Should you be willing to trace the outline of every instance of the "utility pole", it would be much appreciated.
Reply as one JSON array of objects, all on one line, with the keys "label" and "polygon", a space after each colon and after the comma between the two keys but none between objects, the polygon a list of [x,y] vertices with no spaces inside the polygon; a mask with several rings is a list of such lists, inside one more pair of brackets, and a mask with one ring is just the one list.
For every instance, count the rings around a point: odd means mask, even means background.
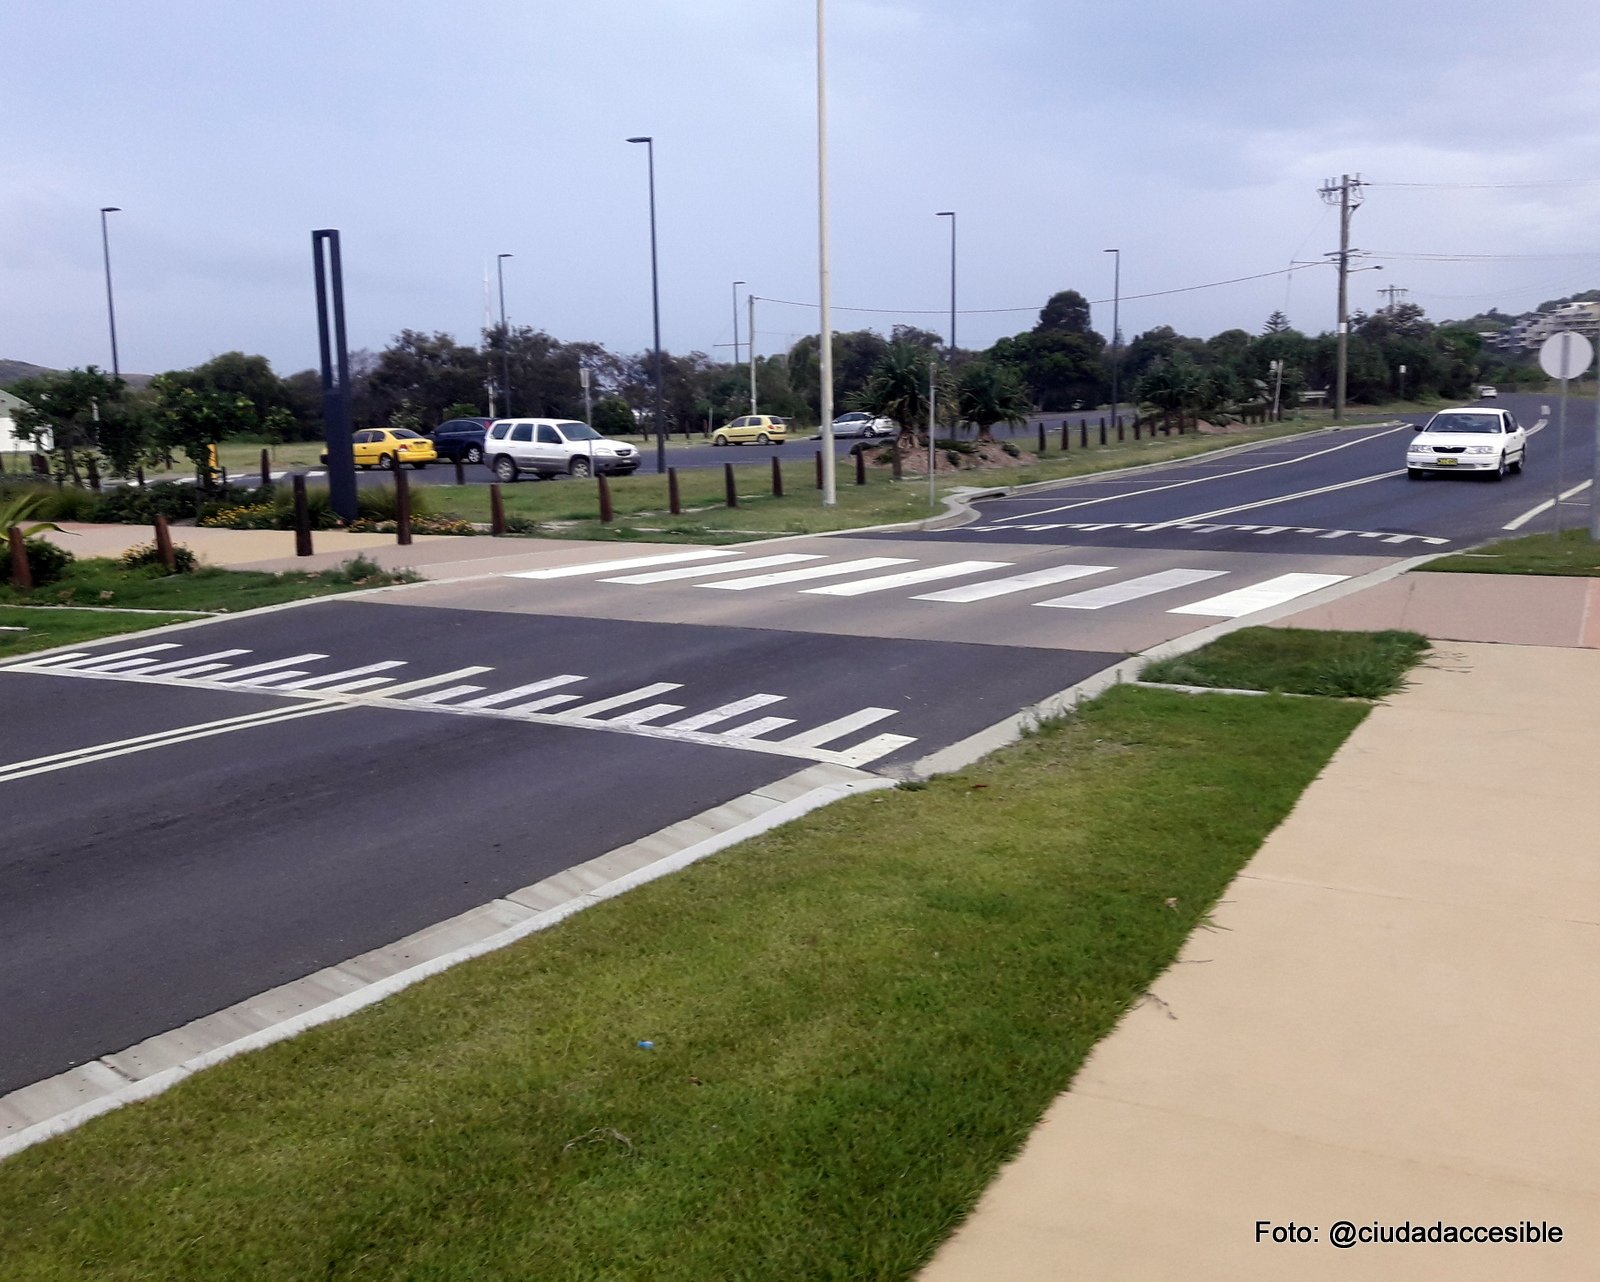
[{"label": "utility pole", "polygon": [[755,318],[755,310],[756,296],[749,294],[747,298],[749,312],[748,341],[747,349],[749,369],[750,397],[750,414],[757,414],[757,384],[754,346],[756,341]]},{"label": "utility pole", "polygon": [[1349,234],[1352,214],[1361,202],[1360,189],[1364,184],[1360,177],[1346,174],[1336,183],[1330,178],[1320,190],[1321,198],[1329,205],[1337,204],[1340,210],[1340,247],[1337,255],[1338,277],[1338,299],[1337,364],[1334,421],[1343,422],[1346,401],[1349,325],[1348,312]]},{"label": "utility pole", "polygon": [[1388,301],[1384,310],[1392,313],[1398,301],[1410,292],[1407,288],[1391,286],[1378,289],[1379,294],[1387,296]]}]

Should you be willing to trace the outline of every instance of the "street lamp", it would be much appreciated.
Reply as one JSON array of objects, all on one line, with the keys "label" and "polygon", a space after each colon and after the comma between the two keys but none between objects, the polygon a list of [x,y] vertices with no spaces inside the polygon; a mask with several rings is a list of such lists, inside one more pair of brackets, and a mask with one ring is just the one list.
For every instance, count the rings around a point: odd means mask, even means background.
[{"label": "street lamp", "polygon": [[121,212],[120,207],[102,207],[100,211],[109,323],[113,372],[113,377],[120,377],[111,270],[109,254],[109,245],[106,215],[113,212]]},{"label": "street lamp", "polygon": [[1114,248],[1102,251],[1114,255],[1114,283],[1112,357],[1112,419],[1113,427],[1117,426],[1120,403],[1120,387],[1119,383],[1120,365],[1120,249]]},{"label": "street lamp", "polygon": [[833,424],[833,378],[827,172],[825,35],[825,0],[816,1],[818,212],[819,282],[819,333],[820,429],[822,448],[822,501],[824,508],[837,505]]},{"label": "street lamp", "polygon": [[509,374],[509,333],[506,313],[503,268],[504,259],[515,257],[510,253],[499,253],[497,257],[497,271],[499,292],[500,315],[502,334],[502,410],[504,415],[509,416],[511,412]]},{"label": "street lamp", "polygon": [[951,265],[950,270],[951,292],[950,317],[950,357],[953,362],[956,347],[957,283],[956,234],[956,211],[939,211],[936,216],[950,218],[950,247]]},{"label": "street lamp", "polygon": [[654,415],[657,446],[657,471],[663,475],[666,471],[666,454],[662,400],[662,359],[660,329],[657,242],[654,180],[653,139],[650,135],[627,138],[629,144],[646,144],[648,157],[651,251],[652,297],[654,335]]},{"label": "street lamp", "polygon": [[734,334],[734,371],[736,375],[739,362],[740,346],[737,290],[739,286],[746,285],[745,281],[740,280],[732,283],[732,295]]}]

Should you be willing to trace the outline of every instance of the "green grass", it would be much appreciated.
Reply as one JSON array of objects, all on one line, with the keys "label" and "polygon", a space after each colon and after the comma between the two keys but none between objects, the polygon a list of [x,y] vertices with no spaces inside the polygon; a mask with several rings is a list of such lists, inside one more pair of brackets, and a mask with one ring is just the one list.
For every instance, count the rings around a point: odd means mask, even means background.
[{"label": "green grass", "polygon": [[1586,528],[1564,530],[1559,536],[1553,532],[1520,537],[1488,544],[1478,549],[1433,560],[1417,568],[1424,571],[1595,577],[1600,576],[1600,543],[1591,540]]},{"label": "green grass", "polygon": [[80,610],[0,606],[0,659],[40,650],[76,644],[85,641],[192,620],[194,615],[156,613],[133,615]]},{"label": "green grass", "polygon": [[1142,680],[1162,683],[1340,697],[1380,699],[1403,687],[1407,671],[1430,649],[1425,637],[1405,631],[1350,632],[1264,627],[1251,627],[1229,633],[1188,654],[1151,663],[1142,670]]},{"label": "green grass", "polygon": [[968,770],[918,787],[854,797],[417,986],[361,1014],[200,1074],[153,1101],[115,1112],[0,1164],[0,1227],[7,1282],[362,1279],[650,1279],[910,1279],[1117,1020],[1162,972],[1235,874],[1368,710],[1355,704],[1273,698],[1195,697],[1124,687]]}]

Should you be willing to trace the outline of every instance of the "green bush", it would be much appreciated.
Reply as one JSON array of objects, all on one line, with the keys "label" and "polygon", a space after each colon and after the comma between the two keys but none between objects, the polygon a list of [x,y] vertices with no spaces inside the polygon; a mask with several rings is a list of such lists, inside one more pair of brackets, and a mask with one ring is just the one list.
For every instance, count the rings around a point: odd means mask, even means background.
[{"label": "green bush", "polygon": [[321,577],[329,581],[356,585],[379,586],[394,584],[420,582],[422,577],[414,570],[404,569],[389,571],[364,554],[357,554],[329,570],[321,572]]},{"label": "green bush", "polygon": [[[76,558],[73,554],[43,539],[30,538],[23,540],[33,587],[40,587],[60,579]],[[9,553],[0,562],[5,577],[0,582],[11,583],[11,563]]]},{"label": "green bush", "polygon": [[[306,492],[306,503],[309,526],[314,530],[335,529],[340,524],[339,519],[332,507],[330,492],[325,488],[308,488]],[[278,523],[275,528],[294,529],[294,513],[293,494],[291,489],[279,489],[273,496],[273,503],[276,510]]]},{"label": "green bush", "polygon": [[[156,567],[165,571],[157,545],[153,542],[131,548],[119,558],[119,565],[125,570],[135,570],[147,567]],[[173,545],[175,573],[191,573],[198,567],[198,561],[194,553],[185,545]]]},{"label": "green bush", "polygon": [[[358,513],[360,518],[373,521],[394,521],[398,519],[398,502],[395,488],[391,486],[365,487],[358,491]],[[431,514],[431,501],[421,487],[409,489],[412,517],[418,517]]]}]

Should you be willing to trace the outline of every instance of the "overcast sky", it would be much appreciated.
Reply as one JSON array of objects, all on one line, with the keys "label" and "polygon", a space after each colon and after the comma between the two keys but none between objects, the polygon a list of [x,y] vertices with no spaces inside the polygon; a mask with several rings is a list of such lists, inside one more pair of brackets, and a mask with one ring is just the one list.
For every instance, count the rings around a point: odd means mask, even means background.
[{"label": "overcast sky", "polygon": [[[98,208],[109,204],[122,370],[155,373],[235,349],[265,354],[285,374],[316,359],[310,230],[342,229],[351,347],[382,348],[399,329],[443,330],[474,343],[485,318],[484,267],[504,251],[510,320],[631,352],[651,343],[646,152],[625,137],[655,136],[664,346],[731,356],[733,280],[770,299],[816,301],[815,9],[812,0],[162,0],[6,0],[0,9],[0,357],[59,367],[109,362]],[[1600,284],[1600,4],[1587,0],[1518,4],[1480,0],[1094,0],[828,0],[829,129],[835,326],[947,325],[949,229],[936,210],[958,210],[962,347],[1026,329],[1048,294],[1064,287],[1109,299],[1113,245],[1123,250],[1124,335],[1164,323],[1203,337],[1234,325],[1254,330],[1278,307],[1309,332],[1332,328],[1334,280],[1327,267],[1160,298],[1130,296],[1283,269],[1337,247],[1337,220],[1316,194],[1327,177],[1358,172],[1373,182],[1354,221],[1353,246],[1389,254],[1507,255],[1503,261],[1386,260],[1384,270],[1352,277],[1352,305],[1377,307],[1379,286],[1400,285],[1436,318],[1514,309]],[[814,310],[758,304],[759,351],[779,350],[816,325]]]}]

